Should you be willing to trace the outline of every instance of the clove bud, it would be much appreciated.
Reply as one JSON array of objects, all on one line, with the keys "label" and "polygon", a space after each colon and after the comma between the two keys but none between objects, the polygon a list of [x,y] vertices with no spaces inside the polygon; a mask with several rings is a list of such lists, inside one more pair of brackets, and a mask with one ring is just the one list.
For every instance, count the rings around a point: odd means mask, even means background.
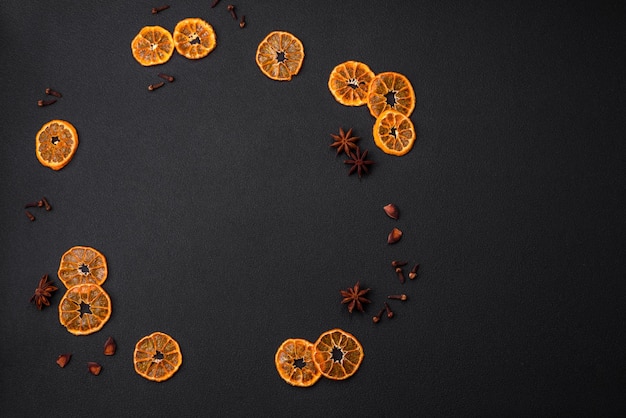
[{"label": "clove bud", "polygon": [[388,244],[393,244],[399,241],[402,236],[402,232],[401,230],[397,228],[393,228],[391,232],[389,233],[387,241]]},{"label": "clove bud", "polygon": [[419,269],[420,265],[419,263],[413,267],[409,273],[409,278],[412,280],[416,278],[417,277],[417,273]]}]

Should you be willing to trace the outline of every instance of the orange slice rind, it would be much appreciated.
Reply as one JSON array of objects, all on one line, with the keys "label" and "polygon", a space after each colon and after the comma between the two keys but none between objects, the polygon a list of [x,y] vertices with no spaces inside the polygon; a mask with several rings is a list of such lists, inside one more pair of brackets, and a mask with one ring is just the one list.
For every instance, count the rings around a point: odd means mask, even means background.
[{"label": "orange slice rind", "polygon": [[59,321],[69,332],[75,335],[88,335],[100,330],[109,319],[111,315],[111,300],[107,293],[97,284],[79,284],[68,289],[60,301],[59,306]]},{"label": "orange slice rind", "polygon": [[91,283],[100,285],[106,280],[108,273],[108,269],[105,256],[100,252],[92,247],[80,246],[74,246],[65,252],[61,258],[58,273],[59,278],[67,288],[80,284],[87,284]]},{"label": "orange slice rind", "polygon": [[280,377],[292,386],[305,387],[311,386],[317,382],[321,376],[321,373],[315,364],[314,359],[314,345],[309,341],[302,339],[286,339],[279,347],[275,355],[275,365]]},{"label": "orange slice rind", "polygon": [[400,156],[404,155],[411,150],[416,139],[416,134],[414,126],[410,118],[399,112],[393,109],[389,109],[382,112],[377,118],[373,128],[373,135],[375,144],[386,153],[391,155]]},{"label": "orange slice rind", "polygon": [[174,42],[171,33],[166,29],[160,26],[144,26],[131,42],[131,48],[133,56],[142,66],[150,66],[162,64],[168,61],[174,53]]},{"label": "orange slice rind", "polygon": [[156,332],[144,337],[137,342],[133,355],[134,367],[137,374],[149,380],[160,382],[164,381],[172,377],[178,370],[182,363],[182,354],[179,344],[170,336],[161,332]]},{"label": "orange slice rind", "polygon": [[407,116],[411,114],[414,109],[416,100],[414,91],[410,82],[404,75],[394,72],[383,72],[375,76],[371,81],[368,88],[367,105],[372,116],[377,117],[385,110],[392,108]]},{"label": "orange slice rind", "polygon": [[333,380],[343,380],[348,378],[356,373],[364,357],[363,349],[359,341],[351,334],[338,328],[322,333],[314,344],[314,360],[322,375],[327,378]]},{"label": "orange slice rind", "polygon": [[73,157],[78,147],[78,135],[74,126],[67,121],[55,119],[48,122],[41,127],[36,136],[36,155],[38,160],[41,164],[54,170],[59,170],[68,164]]},{"label": "orange slice rind", "polygon": [[183,56],[189,59],[199,59],[206,56],[216,48],[216,34],[211,24],[199,18],[187,18],[177,23],[172,36],[176,51]]},{"label": "orange slice rind", "polygon": [[328,87],[331,93],[337,102],[347,106],[361,106],[366,104],[370,81],[376,76],[366,64],[355,61],[347,61],[336,66],[331,72],[328,82]]},{"label": "orange slice rind", "polygon": [[291,33],[283,31],[272,31],[259,44],[256,53],[256,62],[262,72],[271,79],[281,81],[288,81],[300,71],[303,61],[305,55],[303,46],[300,40]]}]

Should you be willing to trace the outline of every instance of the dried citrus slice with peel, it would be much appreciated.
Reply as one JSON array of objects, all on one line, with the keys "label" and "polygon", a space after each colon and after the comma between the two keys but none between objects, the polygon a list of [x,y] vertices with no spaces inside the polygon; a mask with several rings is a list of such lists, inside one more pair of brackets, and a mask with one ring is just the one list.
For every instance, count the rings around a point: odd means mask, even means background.
[{"label": "dried citrus slice with peel", "polygon": [[151,66],[165,63],[170,59],[174,51],[174,42],[171,33],[166,29],[160,26],[144,26],[132,41],[131,46],[133,56],[142,66]]},{"label": "dried citrus slice with peel", "polygon": [[76,151],[78,146],[78,135],[74,126],[67,121],[54,119],[48,122],[41,127],[36,136],[36,154],[37,158],[41,164],[54,170],[59,170],[69,163]]},{"label": "dried citrus slice with peel", "polygon": [[314,354],[314,345],[310,342],[303,339],[287,339],[279,347],[275,355],[275,365],[281,378],[291,385],[301,387],[307,387],[312,385],[318,381],[321,376],[321,373],[315,364],[313,356]]},{"label": "dried citrus slice with peel", "polygon": [[106,280],[108,273],[106,259],[103,254],[94,248],[83,246],[74,246],[65,252],[61,258],[58,274],[59,279],[69,288],[78,284],[92,283],[100,285]]},{"label": "dried citrus slice with peel", "polygon": [[207,22],[199,18],[187,18],[177,23],[173,33],[173,39],[175,47],[178,53],[189,59],[199,59],[208,55],[216,46],[216,35],[212,26]]},{"label": "dried citrus slice with peel", "polygon": [[367,104],[367,95],[370,82],[376,76],[367,65],[363,63],[355,61],[347,61],[336,66],[332,71],[329,78],[328,83],[329,90],[337,101],[342,104],[348,106],[361,106]]},{"label": "dried citrus slice with peel", "polygon": [[262,40],[258,46],[256,54],[256,60],[257,64],[263,73],[272,80],[286,81],[291,80],[292,76],[297,75],[302,65],[305,54],[303,46],[300,40],[291,33],[283,31],[273,31]]},{"label": "dried citrus slice with peel", "polygon": [[100,330],[109,319],[111,315],[111,301],[109,296],[99,285],[93,284],[80,284],[72,287],[68,289],[59,304],[59,319],[61,324],[71,333],[75,335],[88,335]]},{"label": "dried citrus slice with peel", "polygon": [[416,100],[414,91],[410,82],[404,75],[394,72],[385,72],[376,75],[370,83],[368,90],[367,105],[372,116],[376,117],[385,110],[392,108],[409,117],[414,109]]},{"label": "dried citrus slice with peel", "polygon": [[343,380],[355,374],[359,367],[363,359],[364,355],[363,348],[357,339],[352,334],[337,328],[323,333],[314,344],[314,360],[322,375],[333,380]]},{"label": "dried citrus slice with peel", "polygon": [[140,375],[146,379],[159,382],[164,381],[172,377],[177,371],[182,363],[182,353],[178,343],[170,336],[161,332],[155,332],[138,340],[135,348],[133,358],[135,371]]},{"label": "dried citrus slice with peel", "polygon": [[375,144],[386,153],[397,156],[403,156],[411,150],[416,139],[416,133],[413,124],[409,118],[403,114],[393,109],[389,109],[382,112],[378,117],[373,128],[373,135]]}]

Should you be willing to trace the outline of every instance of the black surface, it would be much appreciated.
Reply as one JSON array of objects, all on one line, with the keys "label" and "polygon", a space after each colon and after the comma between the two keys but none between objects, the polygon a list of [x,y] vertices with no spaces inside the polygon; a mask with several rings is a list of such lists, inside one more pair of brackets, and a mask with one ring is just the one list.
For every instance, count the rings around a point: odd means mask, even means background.
[{"label": "black surface", "polygon": [[[193,416],[202,411],[213,416],[616,416],[625,414],[624,114],[624,5],[620,2],[540,2],[240,1],[235,4],[249,23],[243,31],[229,16],[225,0],[212,10],[209,0],[171,2],[171,8],[153,17],[151,1],[3,1],[0,7],[2,110],[1,172],[3,181],[0,213],[3,248],[0,269],[0,407],[3,416]],[[332,67],[350,59],[366,62],[375,72],[398,71],[411,79],[418,100],[412,118],[420,137],[413,150],[402,158],[387,156],[374,146],[368,109],[336,104],[326,85]],[[55,277],[61,255],[73,245],[91,245],[106,254],[110,275],[104,285],[113,302],[113,316],[100,332],[77,338],[60,326],[56,310],[63,291],[55,293],[50,307],[40,312],[27,302],[42,273]],[[364,345],[365,359],[357,374],[344,382],[322,380],[310,388],[294,388],[281,381],[274,367],[273,354],[285,338],[313,339],[334,326],[352,332]],[[171,29],[185,17],[202,17],[214,25],[219,46],[208,57],[194,62],[175,54],[166,65],[142,68],[131,56],[130,42],[142,26],[156,24]],[[300,74],[290,82],[273,82],[261,73],[253,60],[258,42],[272,30],[288,30],[301,38],[307,55]],[[132,349],[139,338],[160,329],[179,341],[185,357],[180,371],[168,382],[152,383],[134,374]],[[42,124],[58,117],[76,125],[81,143],[72,162],[58,173],[43,167],[35,159],[34,136]],[[340,126],[353,129],[377,165],[360,182],[328,145]],[[373,290],[367,314],[348,314],[337,292],[359,281]],[[422,263],[419,279],[400,285],[389,265],[393,258]],[[370,320],[389,293],[407,292],[410,301],[391,304],[397,315],[376,325]],[[51,200],[52,212],[35,211],[36,222],[29,222],[22,205],[43,196]],[[145,89],[163,70],[177,79],[154,93]],[[53,106],[37,108],[47,86],[64,94]],[[118,354],[107,358],[100,353],[108,335],[118,340]],[[401,220],[387,219],[381,208],[390,201],[400,206]],[[405,232],[401,242],[387,246],[386,235],[396,225]],[[99,361],[104,369],[97,378],[86,372],[86,361]],[[54,361],[62,352],[73,352],[71,363],[61,370]]]}]

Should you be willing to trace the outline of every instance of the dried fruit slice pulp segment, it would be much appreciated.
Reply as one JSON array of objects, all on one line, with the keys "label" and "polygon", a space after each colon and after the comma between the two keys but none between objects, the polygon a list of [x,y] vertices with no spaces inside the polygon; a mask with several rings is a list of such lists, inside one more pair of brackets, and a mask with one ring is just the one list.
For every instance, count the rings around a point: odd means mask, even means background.
[{"label": "dried fruit slice pulp segment", "polygon": [[109,319],[111,315],[111,301],[109,296],[99,285],[93,284],[82,284],[74,286],[67,290],[59,304],[59,319],[61,324],[71,333],[75,335],[87,335],[100,330]]},{"label": "dried fruit slice pulp segment", "polygon": [[409,117],[415,106],[415,94],[411,84],[405,76],[399,73],[393,72],[385,72],[376,75],[369,84],[367,103],[370,112],[372,116],[377,117],[385,110],[392,108]]},{"label": "dried fruit slice pulp segment", "polygon": [[161,332],[154,332],[138,341],[135,347],[134,356],[134,366],[137,373],[146,379],[159,382],[169,379],[176,373],[182,363],[182,353],[178,344],[171,336]]},{"label": "dried fruit slice pulp segment", "polygon": [[367,95],[370,83],[375,75],[367,65],[363,63],[355,61],[347,61],[336,66],[331,73],[328,82],[329,89],[338,102],[347,106],[360,106],[367,104]]},{"label": "dried fruit slice pulp segment", "polygon": [[76,151],[78,146],[78,136],[75,127],[69,122],[62,120],[51,120],[42,126],[36,136],[36,154],[37,158],[41,164],[54,170],[59,170],[69,163]]},{"label": "dried fruit slice pulp segment", "polygon": [[216,35],[212,26],[207,22],[199,18],[188,18],[178,22],[173,33],[173,40],[177,52],[189,59],[199,59],[208,55],[216,46]]},{"label": "dried fruit slice pulp segment", "polygon": [[74,246],[64,253],[61,259],[58,271],[58,277],[64,284],[68,288],[78,284],[91,283],[100,285],[106,280],[108,273],[106,259],[103,254],[94,248],[83,246]]},{"label": "dried fruit slice pulp segment", "polygon": [[312,343],[303,339],[287,339],[279,347],[275,355],[275,365],[281,378],[293,386],[306,387],[310,386],[317,382],[321,376],[319,369],[315,365],[313,357],[314,351],[314,347]]},{"label": "dried fruit slice pulp segment", "polygon": [[174,50],[174,44],[172,36],[169,31],[162,27],[158,26],[144,26],[131,42],[131,49],[134,57],[142,66],[151,66],[166,63],[171,57]]},{"label": "dried fruit slice pulp segment", "polygon": [[364,355],[362,346],[359,342],[352,334],[337,328],[328,331],[322,334],[314,344],[315,347],[314,360],[322,375],[333,380],[343,380],[355,374],[361,364]]},{"label": "dried fruit slice pulp segment", "polygon": [[413,124],[409,118],[403,114],[393,109],[389,109],[382,112],[377,119],[373,128],[373,135],[375,144],[386,153],[391,155],[400,156],[404,155],[411,150],[416,139],[416,133]]},{"label": "dried fruit slice pulp segment", "polygon": [[257,64],[263,73],[271,79],[282,81],[288,81],[299,72],[303,62],[304,56],[304,49],[300,40],[291,33],[282,31],[275,31],[270,33],[262,40],[258,46],[256,54],[256,60]]}]

